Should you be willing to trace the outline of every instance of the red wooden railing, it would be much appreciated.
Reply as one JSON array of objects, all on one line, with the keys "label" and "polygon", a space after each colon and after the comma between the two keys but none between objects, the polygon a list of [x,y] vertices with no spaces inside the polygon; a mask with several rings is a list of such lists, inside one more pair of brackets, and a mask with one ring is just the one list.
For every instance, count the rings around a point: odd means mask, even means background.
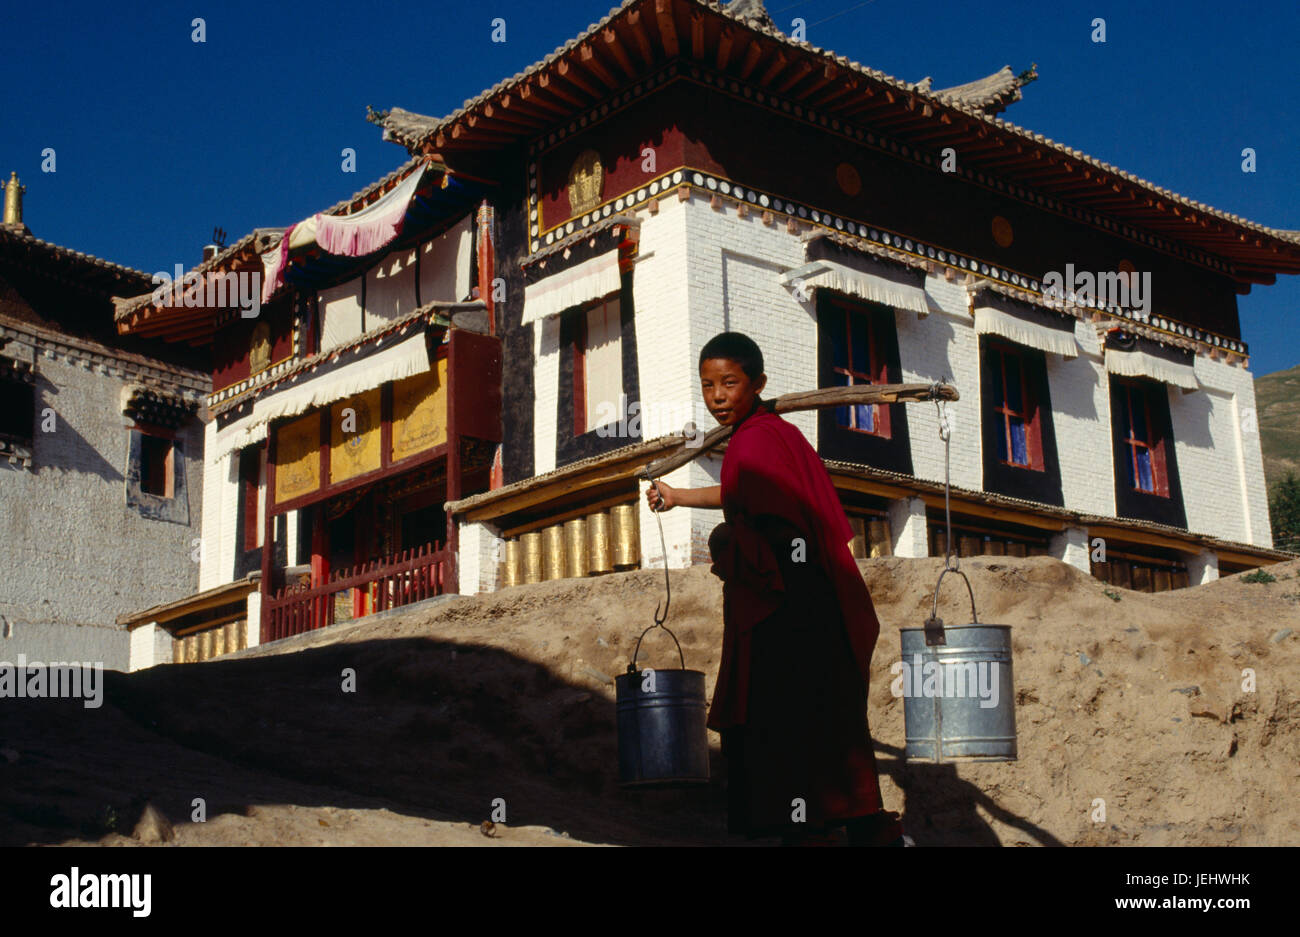
[{"label": "red wooden railing", "polygon": [[324,583],[317,585],[289,584],[266,598],[262,642],[271,641],[335,624],[336,595],[360,589],[365,614],[390,609],[442,594],[453,579],[454,554],[439,543],[432,543],[377,559],[354,567],[335,570]]}]

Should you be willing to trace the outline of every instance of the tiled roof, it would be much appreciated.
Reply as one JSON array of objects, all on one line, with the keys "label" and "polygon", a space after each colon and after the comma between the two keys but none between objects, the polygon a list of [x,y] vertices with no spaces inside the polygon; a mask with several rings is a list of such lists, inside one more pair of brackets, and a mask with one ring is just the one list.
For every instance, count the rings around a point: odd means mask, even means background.
[{"label": "tiled roof", "polygon": [[[946,107],[1025,142],[1046,147],[1104,173],[1111,174],[1170,201],[1259,234],[1283,240],[1289,244],[1300,244],[1293,234],[1275,229],[1183,196],[1056,141],[996,117],[986,111],[990,101],[1007,92],[1003,71],[969,84],[938,91],[927,90],[804,41],[795,40],[759,19],[747,18],[715,0],[675,0],[727,18],[746,29],[870,79],[903,96],[915,98],[925,105]],[[385,128],[385,137],[414,150],[436,133],[450,127],[489,102],[548,68],[594,37],[615,20],[630,15],[633,9],[646,6],[652,0],[626,0],[601,19],[542,59],[463,103],[462,107],[439,119],[395,108],[375,121]]]},{"label": "tiled roof", "polygon": [[928,83],[930,79],[926,78],[919,89],[937,96],[947,97],[983,111],[991,117],[1022,98],[1021,87],[1037,78],[1036,66],[1021,76],[1015,75],[1009,66],[1004,66],[1001,70],[978,80],[932,92]]},{"label": "tiled roof", "polygon": [[0,237],[14,244],[25,244],[59,258],[117,275],[144,284],[150,284],[152,279],[150,274],[36,238],[28,232],[16,230],[10,227],[0,226]]}]

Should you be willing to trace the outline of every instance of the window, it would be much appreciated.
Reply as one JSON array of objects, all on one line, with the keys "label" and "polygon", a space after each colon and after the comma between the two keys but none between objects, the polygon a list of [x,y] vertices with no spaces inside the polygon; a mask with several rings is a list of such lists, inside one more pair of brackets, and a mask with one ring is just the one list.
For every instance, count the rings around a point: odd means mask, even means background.
[{"label": "window", "polygon": [[142,433],[141,446],[140,479],[140,489],[142,493],[170,499],[174,496],[174,451],[172,441],[166,438]]},{"label": "window", "polygon": [[1044,470],[1037,394],[1034,382],[1030,380],[1024,354],[1014,347],[990,342],[985,362],[990,371],[991,403],[997,459],[1002,464],[1040,471]]},{"label": "window", "polygon": [[1158,430],[1158,423],[1153,418],[1152,388],[1121,381],[1118,388],[1118,408],[1120,443],[1123,447],[1122,454],[1125,471],[1125,483],[1135,491],[1168,497],[1169,491],[1164,455],[1164,441]]},{"label": "window", "polygon": [[[826,306],[826,329],[832,350],[831,380],[834,386],[888,383],[884,341],[874,315],[834,302]],[[860,432],[887,438],[891,436],[890,406],[886,405],[858,405],[835,408],[835,421],[839,426]]]},{"label": "window", "polygon": [[35,404],[34,389],[31,384],[0,378],[0,439],[11,442],[30,446],[33,440],[33,431]]},{"label": "window", "polygon": [[574,341],[574,435],[581,435],[607,423],[618,421],[623,415],[623,382],[620,295],[616,293],[592,308],[578,313]]},{"label": "window", "polygon": [[243,489],[243,547],[245,551],[262,547],[265,523],[266,451],[265,445],[246,448],[241,454],[240,465],[241,485]]}]

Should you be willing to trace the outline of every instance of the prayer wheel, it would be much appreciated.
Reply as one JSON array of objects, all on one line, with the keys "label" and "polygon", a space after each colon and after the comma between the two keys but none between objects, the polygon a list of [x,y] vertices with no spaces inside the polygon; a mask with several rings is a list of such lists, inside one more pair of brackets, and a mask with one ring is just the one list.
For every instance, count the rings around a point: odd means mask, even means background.
[{"label": "prayer wheel", "polygon": [[1026,544],[1018,542],[1009,542],[1006,546],[1006,552],[1008,556],[1026,557]]},{"label": "prayer wheel", "polygon": [[534,530],[522,535],[520,539],[523,544],[524,562],[523,566],[525,583],[536,583],[542,581],[543,575],[543,557],[542,532]]},{"label": "prayer wheel", "polygon": [[1139,591],[1151,592],[1152,580],[1150,567],[1132,564],[1132,590]]},{"label": "prayer wheel", "polygon": [[186,663],[186,645],[185,638],[173,637],[173,663]]},{"label": "prayer wheel", "polygon": [[519,585],[524,582],[523,571],[523,553],[521,540],[515,538],[506,542],[503,576],[503,583],[506,587]]},{"label": "prayer wheel", "polygon": [[892,556],[892,551],[888,523],[882,519],[872,519],[867,525],[870,557]]},{"label": "prayer wheel", "polygon": [[991,539],[984,542],[984,555],[1005,555],[1006,550],[1006,546],[1003,541],[996,539]]},{"label": "prayer wheel", "polygon": [[213,635],[211,630],[207,630],[200,633],[199,638],[199,660],[206,661],[212,658],[213,654]]},{"label": "prayer wheel", "polygon": [[933,550],[930,555],[943,557],[947,555],[947,536],[945,530],[933,530],[932,535]]},{"label": "prayer wheel", "polygon": [[238,650],[246,649],[248,645],[247,642],[249,623],[245,620],[241,621],[235,623],[236,645]]},{"label": "prayer wheel", "polygon": [[1157,568],[1153,572],[1153,583],[1154,591],[1159,592],[1168,591],[1171,587],[1171,575],[1169,570]]},{"label": "prayer wheel", "polygon": [[864,520],[860,517],[854,516],[849,519],[853,534],[851,545],[852,555],[856,558],[866,558],[868,554]]},{"label": "prayer wheel", "polygon": [[639,522],[635,504],[619,504],[610,509],[613,561],[614,569],[628,569],[639,565]]},{"label": "prayer wheel", "polygon": [[548,581],[562,578],[566,575],[563,525],[556,524],[543,529],[543,578]]},{"label": "prayer wheel", "polygon": [[196,633],[187,636],[183,641],[185,648],[185,657],[187,663],[195,663],[200,660],[199,653],[200,649],[199,644],[199,635]]},{"label": "prayer wheel", "polygon": [[606,510],[587,515],[588,565],[588,571],[593,574],[604,573],[613,571],[612,552],[610,546],[610,532],[609,515]]},{"label": "prayer wheel", "polygon": [[[931,615],[922,628],[900,628],[905,731],[905,756],[908,761],[929,762],[1013,761],[1017,759],[1014,686],[1010,626],[978,623],[970,582],[961,571],[946,569],[939,576]],[[937,615],[938,588],[947,572],[955,572],[965,580],[971,599],[971,623],[946,626]]]},{"label": "prayer wheel", "polygon": [[981,555],[983,548],[983,543],[980,538],[972,536],[959,536],[957,539],[961,557],[967,557]]},{"label": "prayer wheel", "polygon": [[569,520],[564,523],[566,557],[566,577],[579,578],[587,576],[589,561],[589,556],[585,518],[580,516]]},{"label": "prayer wheel", "polygon": [[215,658],[225,653],[225,637],[224,628],[218,627],[208,630],[212,637],[212,651],[211,656]]}]

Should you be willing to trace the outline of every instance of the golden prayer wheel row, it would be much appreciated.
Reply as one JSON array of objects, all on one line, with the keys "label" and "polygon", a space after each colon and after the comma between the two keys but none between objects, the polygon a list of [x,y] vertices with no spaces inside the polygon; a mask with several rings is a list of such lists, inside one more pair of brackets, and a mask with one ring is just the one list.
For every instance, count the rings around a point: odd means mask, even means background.
[{"label": "golden prayer wheel row", "polygon": [[174,639],[174,662],[179,663],[192,663],[206,660],[246,648],[247,644],[247,634],[245,622],[240,620]]},{"label": "golden prayer wheel row", "polygon": [[892,556],[892,542],[888,521],[880,518],[865,518],[858,516],[850,516],[850,522],[854,535],[851,545],[852,555],[857,558]]},{"label": "golden prayer wheel row", "polygon": [[[955,537],[958,556],[963,557],[986,555],[1023,557],[1028,556],[1049,555],[1050,551],[1043,545],[1010,540],[1005,540],[993,537],[987,540],[980,536],[972,536],[959,534]],[[943,556],[947,554],[946,532],[940,529],[932,532],[932,556]]]},{"label": "golden prayer wheel row", "polygon": [[506,542],[500,579],[503,587],[563,578],[574,578],[640,567],[639,523],[637,504],[633,502],[594,512],[523,534]]}]

